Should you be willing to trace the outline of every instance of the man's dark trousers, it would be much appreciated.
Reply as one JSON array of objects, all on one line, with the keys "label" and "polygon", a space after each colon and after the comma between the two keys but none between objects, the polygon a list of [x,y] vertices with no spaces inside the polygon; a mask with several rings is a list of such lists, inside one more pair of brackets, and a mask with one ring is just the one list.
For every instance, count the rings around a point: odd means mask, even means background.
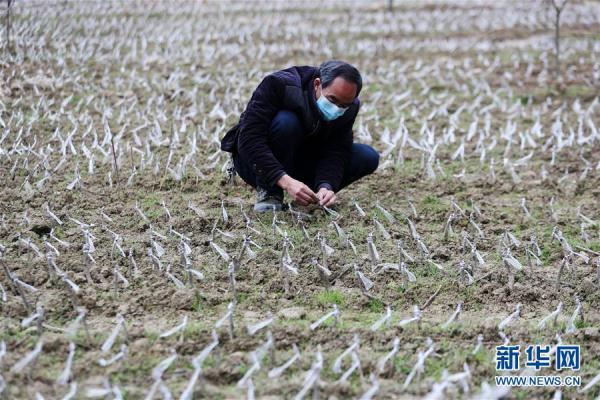
[{"label": "man's dark trousers", "polygon": [[[315,193],[319,188],[314,187],[314,182],[316,161],[315,156],[317,152],[315,148],[310,146],[310,141],[306,140],[306,134],[298,117],[294,112],[287,110],[280,110],[270,124],[269,141],[269,147],[288,175],[307,184]],[[350,161],[344,170],[344,174],[338,191],[353,182],[375,171],[379,162],[379,154],[371,147],[365,144],[353,143]],[[256,176],[248,162],[235,153],[233,157],[235,169],[242,179],[254,188],[261,187],[268,190],[270,194],[282,194],[282,189],[277,186],[269,187],[261,178]]]}]

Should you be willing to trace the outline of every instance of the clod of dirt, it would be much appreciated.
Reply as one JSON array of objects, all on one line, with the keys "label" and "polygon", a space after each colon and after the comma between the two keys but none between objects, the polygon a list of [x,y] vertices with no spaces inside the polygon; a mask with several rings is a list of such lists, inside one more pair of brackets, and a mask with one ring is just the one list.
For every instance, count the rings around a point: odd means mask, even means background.
[{"label": "clod of dirt", "polygon": [[277,315],[285,319],[303,319],[306,315],[306,310],[302,307],[290,307],[288,308],[284,308],[279,311]]}]

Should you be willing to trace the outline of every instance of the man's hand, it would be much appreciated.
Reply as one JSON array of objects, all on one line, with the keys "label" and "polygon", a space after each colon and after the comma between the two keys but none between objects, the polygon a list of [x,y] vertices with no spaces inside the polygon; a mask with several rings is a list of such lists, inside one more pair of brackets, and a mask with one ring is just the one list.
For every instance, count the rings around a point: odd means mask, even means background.
[{"label": "man's hand", "polygon": [[292,178],[288,175],[284,175],[278,180],[277,185],[283,189],[298,203],[303,206],[313,203],[318,203],[319,199],[315,193],[305,184],[302,182]]},{"label": "man's hand", "polygon": [[325,206],[327,207],[333,204],[334,204],[337,199],[337,198],[334,192],[324,187],[323,187],[317,192],[317,196],[319,199],[319,203],[321,206]]}]

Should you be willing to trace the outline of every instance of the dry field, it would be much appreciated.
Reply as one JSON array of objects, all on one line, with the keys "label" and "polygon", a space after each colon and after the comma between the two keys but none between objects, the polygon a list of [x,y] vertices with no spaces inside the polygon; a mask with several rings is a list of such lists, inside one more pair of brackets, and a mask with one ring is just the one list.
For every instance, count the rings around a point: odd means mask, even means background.
[{"label": "dry field", "polygon": [[[554,76],[553,10],[538,1],[397,1],[392,13],[383,1],[329,1],[321,7],[306,1],[18,1],[11,7],[12,47],[8,53],[1,25],[0,70],[0,391],[4,399],[165,398],[374,398],[389,399],[430,398],[598,398],[600,390],[600,234],[600,2],[571,0],[561,16],[561,72]],[[331,210],[310,208],[265,215],[253,214],[254,192],[238,178],[227,183],[228,154],[219,150],[219,138],[236,122],[255,88],[267,73],[294,65],[317,65],[330,58],[351,61],[363,73],[362,107],[354,129],[355,141],[373,145],[382,155],[378,171],[339,193],[340,202]],[[581,370],[557,373],[582,377],[580,388],[511,388],[495,386],[495,347],[504,344],[581,345]],[[553,368],[538,371],[522,366],[516,374],[555,375]]]}]

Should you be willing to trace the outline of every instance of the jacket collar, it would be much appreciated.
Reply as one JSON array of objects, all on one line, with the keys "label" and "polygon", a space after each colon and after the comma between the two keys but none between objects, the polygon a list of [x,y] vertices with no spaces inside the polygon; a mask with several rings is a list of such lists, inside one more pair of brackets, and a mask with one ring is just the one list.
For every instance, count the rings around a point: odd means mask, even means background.
[{"label": "jacket collar", "polygon": [[318,118],[325,122],[325,121],[321,113],[318,108],[316,101],[316,94],[314,88],[314,79],[316,78],[316,74],[313,74],[313,76],[309,81],[307,90],[308,104],[310,108],[312,113]]}]

